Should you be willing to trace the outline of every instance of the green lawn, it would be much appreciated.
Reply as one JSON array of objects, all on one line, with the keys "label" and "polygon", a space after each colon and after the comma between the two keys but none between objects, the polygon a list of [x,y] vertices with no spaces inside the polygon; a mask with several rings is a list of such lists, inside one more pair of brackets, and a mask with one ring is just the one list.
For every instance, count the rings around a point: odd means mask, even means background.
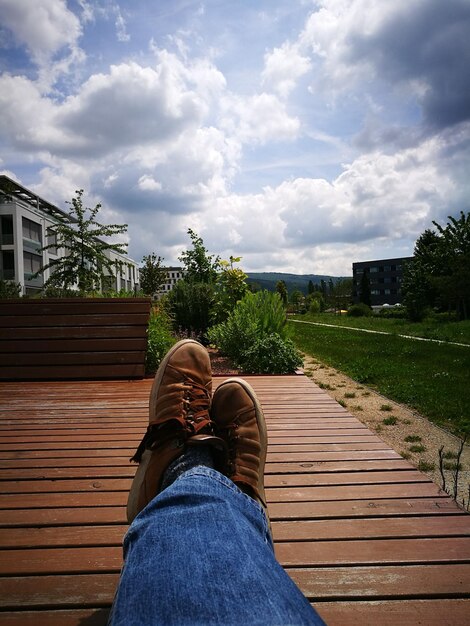
[{"label": "green lawn", "polygon": [[326,313],[313,315],[311,314],[293,316],[293,319],[316,322],[341,326],[347,326],[397,334],[401,334],[454,342],[470,344],[470,320],[458,322],[427,320],[419,323],[411,322],[405,319],[388,319],[377,316],[365,317],[350,317],[346,315],[338,315]]},{"label": "green lawn", "polygon": [[[411,407],[437,424],[455,432],[462,430],[470,431],[470,348],[401,338],[396,335],[379,335],[358,332],[337,326],[333,328],[301,323],[289,323],[289,334],[299,349],[342,371],[361,383],[367,384],[386,396]],[[363,321],[365,318],[345,318],[341,320],[345,326],[351,321]],[[333,323],[322,315],[318,321]],[[309,319],[299,315],[298,319]]]}]

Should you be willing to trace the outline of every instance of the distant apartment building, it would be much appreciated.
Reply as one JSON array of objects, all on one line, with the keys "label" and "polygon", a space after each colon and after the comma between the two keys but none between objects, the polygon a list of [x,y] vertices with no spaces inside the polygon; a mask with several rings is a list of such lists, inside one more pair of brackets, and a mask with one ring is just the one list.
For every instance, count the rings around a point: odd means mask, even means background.
[{"label": "distant apartment building", "polygon": [[405,264],[412,261],[413,257],[398,258],[368,261],[353,263],[353,296],[356,303],[360,301],[361,287],[364,274],[366,274],[370,286],[371,302],[371,306],[393,305],[402,303],[402,297],[401,286],[403,275],[403,271]]},{"label": "distant apartment building", "polygon": [[[23,295],[39,292],[50,275],[49,269],[33,278],[34,274],[52,260],[64,255],[65,251],[56,246],[42,252],[39,250],[45,245],[58,243],[51,228],[61,220],[71,218],[66,213],[6,176],[0,174],[0,279],[12,281],[20,284]],[[116,265],[116,276],[107,276],[103,282],[102,289],[134,291],[138,287],[139,281],[138,264],[127,256],[107,251],[107,255]]]},{"label": "distant apartment building", "polygon": [[163,297],[161,296],[168,294],[172,290],[179,280],[181,280],[184,276],[184,270],[180,267],[170,267],[166,268],[162,268],[167,272],[166,278],[166,282],[162,284],[162,285],[158,293],[158,297]]}]

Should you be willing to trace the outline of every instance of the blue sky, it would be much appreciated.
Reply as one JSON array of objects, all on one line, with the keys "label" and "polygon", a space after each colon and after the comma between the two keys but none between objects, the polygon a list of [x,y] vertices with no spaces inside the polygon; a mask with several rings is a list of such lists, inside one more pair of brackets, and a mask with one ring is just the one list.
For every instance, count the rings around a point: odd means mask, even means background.
[{"label": "blue sky", "polygon": [[102,221],[128,223],[129,254],[138,261],[153,250],[172,265],[188,244],[187,227],[197,230],[210,250],[224,258],[241,255],[244,270],[349,275],[353,261],[411,255],[416,237],[435,221],[469,210],[470,131],[470,0],[211,0],[196,2],[187,0],[0,0],[0,170],[64,209],[77,188],[84,188],[88,206],[103,203]]}]

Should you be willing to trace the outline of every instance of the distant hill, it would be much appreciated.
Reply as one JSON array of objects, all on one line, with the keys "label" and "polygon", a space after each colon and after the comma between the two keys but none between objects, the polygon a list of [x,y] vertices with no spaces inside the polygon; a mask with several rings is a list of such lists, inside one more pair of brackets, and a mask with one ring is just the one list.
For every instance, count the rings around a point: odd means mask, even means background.
[{"label": "distant hill", "polygon": [[308,284],[310,280],[315,284],[320,284],[322,279],[327,283],[331,279],[335,282],[340,278],[346,277],[337,277],[325,275],[319,275],[313,274],[301,275],[285,273],[265,272],[255,273],[251,272],[247,272],[248,279],[247,280],[248,284],[256,284],[262,289],[266,289],[270,291],[275,291],[277,282],[283,280],[286,284],[287,289],[290,294],[297,289],[307,295],[308,291]]}]

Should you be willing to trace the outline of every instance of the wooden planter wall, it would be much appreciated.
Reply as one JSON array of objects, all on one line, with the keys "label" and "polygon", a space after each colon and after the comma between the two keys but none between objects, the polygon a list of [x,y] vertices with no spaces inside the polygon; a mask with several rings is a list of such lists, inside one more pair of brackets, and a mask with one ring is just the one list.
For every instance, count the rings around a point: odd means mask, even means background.
[{"label": "wooden planter wall", "polygon": [[150,298],[98,299],[69,298],[34,300],[30,299],[6,300],[0,302],[0,380],[35,380],[139,378],[145,375],[144,365],[147,342],[147,330],[151,304]]}]

